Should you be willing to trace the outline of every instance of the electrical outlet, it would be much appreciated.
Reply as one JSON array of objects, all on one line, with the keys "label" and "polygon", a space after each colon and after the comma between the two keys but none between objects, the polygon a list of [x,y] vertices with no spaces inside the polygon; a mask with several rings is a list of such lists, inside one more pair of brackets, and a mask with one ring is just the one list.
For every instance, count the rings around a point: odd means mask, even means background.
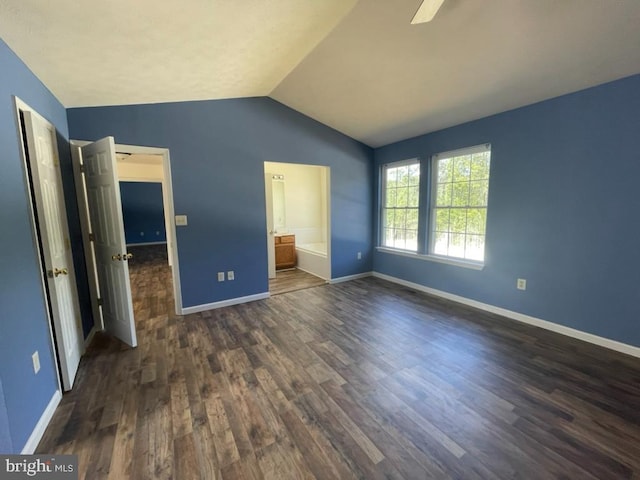
[{"label": "electrical outlet", "polygon": [[218,272],[217,275],[218,282],[221,282],[225,281],[225,276],[224,272]]},{"label": "electrical outlet", "polygon": [[526,279],[517,278],[517,289],[522,290],[526,290]]},{"label": "electrical outlet", "polygon": [[357,252],[357,259],[360,260],[362,259],[362,252]]},{"label": "electrical outlet", "polygon": [[235,276],[234,271],[228,271],[227,274],[227,279],[231,281],[235,279]]},{"label": "electrical outlet", "polygon": [[36,374],[39,372],[40,368],[40,364],[39,355],[38,351],[36,351],[32,354],[32,358],[34,373]]}]

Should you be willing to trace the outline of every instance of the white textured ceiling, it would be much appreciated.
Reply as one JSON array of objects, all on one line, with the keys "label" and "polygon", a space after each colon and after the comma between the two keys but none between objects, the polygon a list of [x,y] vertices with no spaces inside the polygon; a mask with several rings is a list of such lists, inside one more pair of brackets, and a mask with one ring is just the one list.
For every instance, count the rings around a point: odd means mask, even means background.
[{"label": "white textured ceiling", "polygon": [[266,96],[342,18],[353,6],[357,0],[57,0],[0,0],[0,35],[66,107],[142,103],[257,96]]},{"label": "white textured ceiling", "polygon": [[409,24],[422,0],[170,0],[55,0],[0,0],[0,36],[67,107],[226,98],[267,95],[369,145],[378,146],[640,72],[640,0],[447,0],[431,23],[416,25]]}]

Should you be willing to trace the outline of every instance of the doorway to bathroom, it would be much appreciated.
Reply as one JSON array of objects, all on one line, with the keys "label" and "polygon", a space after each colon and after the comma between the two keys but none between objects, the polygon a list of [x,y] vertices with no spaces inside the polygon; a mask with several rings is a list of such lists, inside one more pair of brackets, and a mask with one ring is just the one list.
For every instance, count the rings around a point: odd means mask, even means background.
[{"label": "doorway to bathroom", "polygon": [[330,167],[274,162],[264,162],[265,179],[268,263],[269,267],[269,292],[273,295],[326,284],[331,279],[330,188]]}]

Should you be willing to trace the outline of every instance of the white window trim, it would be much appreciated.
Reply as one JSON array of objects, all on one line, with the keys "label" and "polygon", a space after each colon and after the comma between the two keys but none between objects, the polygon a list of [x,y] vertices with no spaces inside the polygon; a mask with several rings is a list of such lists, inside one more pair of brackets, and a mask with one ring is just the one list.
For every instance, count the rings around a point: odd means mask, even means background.
[{"label": "white window trim", "polygon": [[479,271],[484,269],[486,263],[482,262],[476,262],[454,257],[448,257],[432,254],[422,254],[407,250],[403,250],[391,248],[389,247],[379,246],[375,248],[379,252],[390,254],[439,263],[466,268]]},{"label": "white window trim", "polygon": [[491,150],[491,145],[492,144],[488,143],[467,147],[457,149],[444,152],[440,152],[435,154],[431,157],[432,159],[437,158],[447,158],[464,155],[468,155],[478,153],[482,153]]},{"label": "white window trim", "polygon": [[[434,215],[437,190],[437,173],[434,164],[437,159],[442,158],[448,158],[462,155],[466,155],[491,151],[491,143],[484,144],[452,150],[435,154],[431,157],[430,173],[431,171],[430,186],[429,218],[427,234],[428,242],[427,253],[422,256],[429,260],[481,270],[484,266],[485,261],[475,261],[457,257],[440,255],[432,253],[435,247],[435,235],[434,235],[436,216]],[[486,253],[486,223],[485,225],[485,255]],[[475,268],[478,266],[482,268]],[[488,204],[486,208],[488,210]]]}]

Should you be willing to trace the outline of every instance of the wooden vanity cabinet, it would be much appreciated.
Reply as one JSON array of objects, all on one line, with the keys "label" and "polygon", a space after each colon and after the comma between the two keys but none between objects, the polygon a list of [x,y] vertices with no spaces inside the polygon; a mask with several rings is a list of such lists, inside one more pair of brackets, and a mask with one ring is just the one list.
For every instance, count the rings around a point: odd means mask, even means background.
[{"label": "wooden vanity cabinet", "polygon": [[295,235],[280,235],[275,237],[275,258],[276,270],[296,267]]}]

